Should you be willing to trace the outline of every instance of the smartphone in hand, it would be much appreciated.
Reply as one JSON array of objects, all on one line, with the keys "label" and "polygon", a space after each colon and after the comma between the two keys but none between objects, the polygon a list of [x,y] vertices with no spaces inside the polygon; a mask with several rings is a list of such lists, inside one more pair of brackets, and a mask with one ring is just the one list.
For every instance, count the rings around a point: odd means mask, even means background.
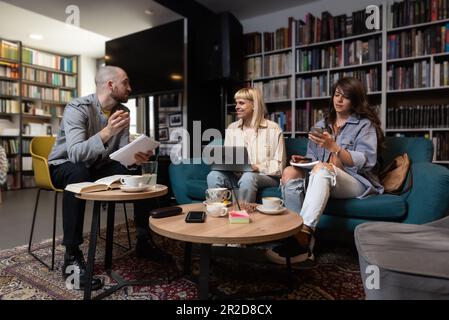
[{"label": "smartphone in hand", "polygon": [[324,130],[323,128],[317,127],[312,127],[310,131],[310,134],[315,135],[319,135],[323,134]]}]

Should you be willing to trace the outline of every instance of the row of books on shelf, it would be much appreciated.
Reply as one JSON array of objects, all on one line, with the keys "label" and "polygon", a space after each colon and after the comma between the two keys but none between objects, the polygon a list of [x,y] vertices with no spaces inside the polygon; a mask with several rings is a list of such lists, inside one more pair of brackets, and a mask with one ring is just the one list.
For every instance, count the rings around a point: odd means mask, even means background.
[{"label": "row of books on shelf", "polygon": [[428,128],[449,128],[449,104],[442,104],[438,105],[434,104],[435,105],[403,105],[396,107],[387,108],[387,129],[405,129]]},{"label": "row of books on shelf", "polygon": [[434,134],[433,138],[432,136],[432,140],[434,147],[434,161],[448,160],[449,158],[449,132],[439,132]]},{"label": "row of books on shelf", "polygon": [[18,157],[14,157],[12,158],[8,158],[8,171],[9,173],[16,172],[21,170],[20,167],[20,158]]},{"label": "row of books on shelf", "polygon": [[4,40],[0,40],[0,58],[4,58],[14,60],[18,60],[18,45],[19,44]]},{"label": "row of books on shelf", "polygon": [[0,80],[0,93],[1,95],[18,96],[19,94],[19,85],[17,82],[13,82]]},{"label": "row of books on shelf", "polygon": [[288,75],[292,69],[292,52],[284,54],[276,54],[268,56],[263,57],[254,57],[246,59],[245,66],[245,79],[255,79],[263,77],[268,77],[282,75]]},{"label": "row of books on shelf", "polygon": [[290,99],[291,95],[290,92],[291,80],[289,77],[284,79],[279,79],[271,80],[265,83],[261,82],[254,82],[254,87],[258,88],[263,93],[264,99],[267,102],[281,100]]},{"label": "row of books on shelf", "polygon": [[263,52],[261,51],[267,52],[280,49],[289,48],[292,46],[291,31],[293,27],[294,20],[291,16],[288,21],[288,27],[279,28],[274,32],[263,32],[265,33],[256,32],[248,33],[244,35],[244,40],[246,45],[245,52],[248,55],[255,54]]},{"label": "row of books on shelf", "polygon": [[18,100],[0,99],[0,113],[19,113],[20,111],[19,106],[19,102]]},{"label": "row of books on shelf", "polygon": [[52,133],[53,129],[51,124],[49,123],[39,123],[30,122],[26,123],[23,123],[22,128],[22,132],[24,136],[39,136],[52,135]]},{"label": "row of books on shelf", "polygon": [[368,93],[375,92],[379,92],[381,89],[381,73],[378,67],[373,68],[352,70],[348,70],[336,72],[332,72],[330,75],[330,87],[340,79],[344,77],[353,77],[357,78],[362,82],[366,89]]},{"label": "row of books on shelf", "polygon": [[268,119],[278,124],[282,131],[287,132],[288,132],[292,131],[291,120],[291,110],[288,110],[284,112],[273,112],[268,115]]},{"label": "row of books on shelf", "polygon": [[441,26],[437,25],[430,26],[423,30],[414,28],[400,33],[389,35],[387,39],[387,55],[388,59],[394,59],[442,53],[449,52],[449,23]]},{"label": "row of books on shelf", "polygon": [[289,18],[289,22],[288,27],[279,28],[274,32],[263,32],[264,42],[264,52],[281,49],[288,48],[292,47],[291,34],[291,27],[293,22],[293,18]]},{"label": "row of books on shelf", "polygon": [[35,69],[27,67],[23,67],[22,72],[22,76],[24,80],[39,82],[46,84],[76,88],[76,76],[68,75]]},{"label": "row of books on shelf", "polygon": [[359,40],[352,41],[348,43],[345,43],[345,52],[344,57],[345,65],[355,65],[364,63],[368,63],[377,62],[382,60],[382,41],[380,36],[376,36],[363,41]]},{"label": "row of books on shelf", "polygon": [[417,88],[423,88],[430,87],[431,81],[430,76],[431,70],[431,66],[430,62],[426,60],[422,60],[409,65],[402,66],[390,65],[388,67],[387,76],[388,90],[397,90]]},{"label": "row of books on shelf", "polygon": [[449,18],[449,0],[405,0],[403,1],[393,3],[391,7],[391,19],[393,28],[401,27],[409,25],[417,24],[435,21]]},{"label": "row of books on shelf", "polygon": [[30,152],[31,139],[22,139],[22,154],[29,154]]},{"label": "row of books on shelf", "polygon": [[28,48],[22,48],[22,62],[24,63],[36,65],[54,69],[66,72],[71,72],[73,73],[77,71],[77,62],[75,58],[69,57],[64,57],[52,54],[47,53],[32,49]]},{"label": "row of books on shelf", "polygon": [[307,132],[311,130],[309,129],[319,121],[323,119],[325,113],[324,109],[318,108],[312,108],[311,104],[308,100],[303,108],[296,108],[295,113],[295,130],[299,132]]},{"label": "row of books on shelf", "polygon": [[17,64],[13,64],[5,63],[0,62],[0,77],[6,77],[14,79],[18,79],[19,77],[19,71],[18,66]]},{"label": "row of books on shelf", "polygon": [[19,149],[19,140],[17,139],[1,139],[0,141],[0,145],[4,148],[7,155],[17,154]]},{"label": "row of books on shelf", "polygon": [[22,171],[29,171],[33,170],[32,165],[32,157],[22,157]]},{"label": "row of books on shelf", "polygon": [[[369,15],[365,10],[354,11],[349,17],[345,14],[334,16],[327,11],[322,12],[321,18],[316,17],[310,13],[306,14],[305,21],[299,18],[296,22],[296,45],[307,45],[319,42],[328,41],[350,36],[363,34],[371,32],[373,31],[366,28],[366,21]],[[383,17],[381,13],[379,17]]]},{"label": "row of books on shelf", "polygon": [[245,79],[252,79],[261,78],[262,76],[262,57],[253,57],[245,60]]},{"label": "row of books on shelf", "polygon": [[73,98],[73,92],[70,90],[64,90],[56,88],[46,88],[34,85],[22,84],[22,94],[28,98],[39,99],[58,102],[70,102]]},{"label": "row of books on shelf", "polygon": [[289,73],[292,68],[292,53],[290,52],[286,54],[277,54],[264,57],[263,61],[264,65],[263,76],[271,76],[284,75]]},{"label": "row of books on shelf", "polygon": [[435,63],[434,68],[434,87],[447,86],[449,86],[449,61],[445,61],[441,63]]},{"label": "row of books on shelf", "polygon": [[300,78],[296,79],[296,97],[299,98],[315,97],[326,96],[328,95],[328,78],[326,74],[319,75],[305,78]]},{"label": "row of books on shelf", "polygon": [[340,43],[339,45],[320,48],[306,49],[298,49],[296,56],[296,72],[304,72],[321,69],[333,68],[342,66],[343,58],[342,46]]}]

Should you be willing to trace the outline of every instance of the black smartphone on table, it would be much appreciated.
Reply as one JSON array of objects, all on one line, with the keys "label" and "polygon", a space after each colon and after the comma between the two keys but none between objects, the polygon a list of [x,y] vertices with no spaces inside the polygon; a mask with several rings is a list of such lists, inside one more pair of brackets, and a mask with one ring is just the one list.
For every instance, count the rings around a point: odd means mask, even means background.
[{"label": "black smartphone on table", "polygon": [[185,219],[185,222],[188,223],[203,223],[205,220],[206,213],[203,211],[189,211]]}]

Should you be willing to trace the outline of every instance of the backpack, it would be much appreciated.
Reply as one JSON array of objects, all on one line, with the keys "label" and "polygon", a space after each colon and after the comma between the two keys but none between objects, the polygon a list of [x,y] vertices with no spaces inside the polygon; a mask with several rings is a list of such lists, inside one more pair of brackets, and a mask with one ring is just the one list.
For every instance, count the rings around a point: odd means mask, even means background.
[{"label": "backpack", "polygon": [[[380,175],[380,181],[384,188],[384,193],[396,194],[400,194],[408,192],[411,189],[413,181],[413,177],[411,168],[410,164],[410,160],[407,153],[398,156],[388,165],[385,168]],[[406,179],[409,171],[410,171],[410,176],[407,187],[403,190],[403,186]]]}]

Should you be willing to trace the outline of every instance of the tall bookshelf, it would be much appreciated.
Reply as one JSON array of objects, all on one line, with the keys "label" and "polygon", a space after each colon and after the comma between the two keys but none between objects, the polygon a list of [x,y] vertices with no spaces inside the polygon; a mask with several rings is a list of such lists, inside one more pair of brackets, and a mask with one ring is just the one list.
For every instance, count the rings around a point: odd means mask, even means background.
[{"label": "tall bookshelf", "polygon": [[[270,45],[270,35],[254,32],[247,35],[247,54],[245,58],[246,85],[262,88],[270,119],[280,123],[286,136],[306,136],[310,127],[321,118],[328,106],[332,84],[342,76],[354,76],[361,79],[367,89],[370,104],[378,107],[383,129],[388,136],[423,136],[432,140],[435,147],[434,163],[449,164],[449,55],[449,1],[429,0],[378,3],[381,10],[381,30],[366,30],[364,8],[349,15],[344,14],[334,16],[324,11],[319,18],[307,13],[304,19],[288,18],[287,38],[278,31],[273,32],[275,46]],[[235,118],[229,108],[228,123]]]},{"label": "tall bookshelf", "polygon": [[[6,49],[2,46],[0,70],[0,81],[12,83],[15,89],[8,95],[0,95],[1,106],[0,119],[4,120],[0,134],[0,141],[7,151],[10,167],[6,189],[16,189],[34,187],[34,181],[31,157],[29,150],[31,139],[36,136],[55,135],[59,127],[65,105],[78,94],[78,58],[74,56],[68,56],[23,46],[19,41],[7,41],[3,40],[2,44],[6,43]],[[9,63],[10,67],[1,66]]]}]

